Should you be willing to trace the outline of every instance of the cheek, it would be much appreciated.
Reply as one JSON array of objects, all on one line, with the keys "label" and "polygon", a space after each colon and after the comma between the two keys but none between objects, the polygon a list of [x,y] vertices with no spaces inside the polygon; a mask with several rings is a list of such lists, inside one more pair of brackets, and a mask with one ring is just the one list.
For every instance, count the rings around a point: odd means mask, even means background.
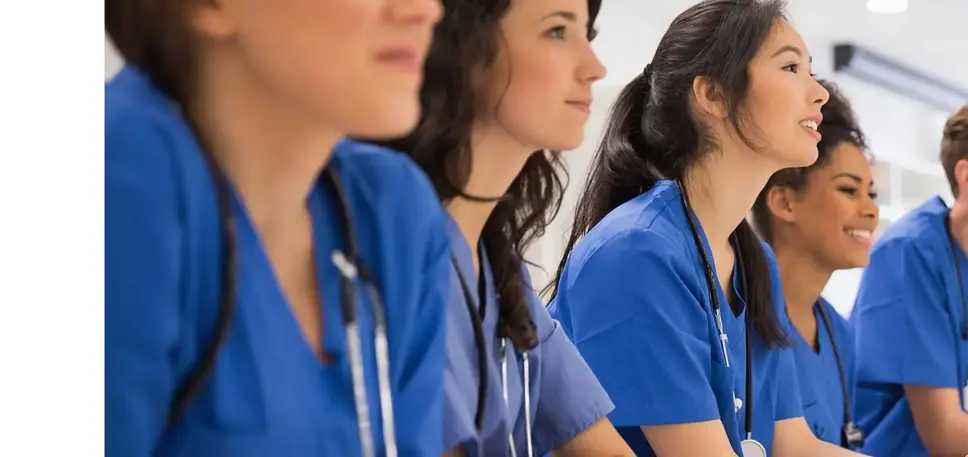
[{"label": "cheek", "polygon": [[254,70],[270,88],[273,93],[335,124],[336,129],[355,134],[381,134],[410,128],[419,113],[417,94],[421,80],[420,72],[408,73],[383,66],[374,60],[374,54],[383,46],[392,45],[390,38],[407,39],[413,36],[392,33],[396,31],[382,16],[383,7],[376,0],[260,0],[266,6],[252,13],[262,15],[252,19],[253,26],[248,36],[246,52]]},{"label": "cheek", "polygon": [[511,75],[510,83],[498,88],[494,98],[500,101],[497,118],[500,125],[520,142],[538,149],[562,150],[574,148],[581,144],[586,117],[566,103],[569,97],[581,94],[570,94],[574,69],[555,55],[546,53],[519,54],[510,67]]}]

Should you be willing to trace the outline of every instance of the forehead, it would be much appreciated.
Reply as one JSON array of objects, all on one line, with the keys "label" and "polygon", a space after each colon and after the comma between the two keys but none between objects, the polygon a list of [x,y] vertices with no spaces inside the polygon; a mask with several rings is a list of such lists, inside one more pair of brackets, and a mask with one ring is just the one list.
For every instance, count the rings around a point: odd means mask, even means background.
[{"label": "forehead", "polygon": [[841,142],[830,151],[830,157],[828,163],[813,173],[816,177],[824,179],[829,179],[843,173],[848,173],[859,177],[865,182],[870,182],[872,179],[872,171],[869,159],[860,148],[853,144],[848,142]]},{"label": "forehead", "polygon": [[776,52],[787,46],[792,46],[797,48],[804,53],[803,58],[809,58],[809,52],[805,42],[796,29],[787,21],[783,19],[779,19],[775,21],[771,30],[757,54],[756,58],[763,59],[768,59],[773,57]]},{"label": "forehead", "polygon": [[586,0],[511,0],[511,5],[506,17],[507,21],[514,22],[528,21],[532,22],[539,21],[551,14],[558,12],[573,13],[583,25],[588,19],[588,4]]}]

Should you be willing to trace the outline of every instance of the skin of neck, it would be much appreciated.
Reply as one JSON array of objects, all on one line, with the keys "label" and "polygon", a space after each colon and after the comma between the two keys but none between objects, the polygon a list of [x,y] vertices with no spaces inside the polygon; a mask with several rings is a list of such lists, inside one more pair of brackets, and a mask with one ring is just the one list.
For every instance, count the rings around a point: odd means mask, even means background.
[{"label": "skin of neck", "polygon": [[[802,334],[813,332],[816,327],[816,317],[813,311],[814,306],[833,273],[833,268],[823,266],[806,248],[788,240],[781,234],[775,234],[774,249],[777,259],[780,273],[783,283],[783,290],[787,311],[791,319]],[[803,335],[808,342],[815,335]]]},{"label": "skin of neck", "polygon": [[[491,199],[504,195],[523,168],[531,153],[538,149],[528,147],[507,135],[498,127],[476,126],[472,133],[472,148],[470,156],[471,164],[469,177],[463,189],[464,193],[473,196]],[[473,255],[475,270],[479,270],[478,259],[478,249],[483,228],[498,202],[477,202],[457,196],[445,203],[446,209],[456,222]]]},{"label": "skin of neck", "polygon": [[771,175],[780,168],[761,156],[744,144],[733,141],[723,141],[721,150],[708,153],[698,162],[687,169],[684,178],[684,185],[692,208],[699,220],[714,253],[724,250],[731,250],[729,242],[730,236],[749,213],[758,194],[764,187]]},{"label": "skin of neck", "polygon": [[290,226],[296,221],[306,221],[307,211],[306,200],[332,153],[333,148],[342,136],[341,132],[292,102],[281,100],[278,94],[272,94],[251,72],[237,53],[231,50],[221,49],[208,53],[200,66],[196,93],[189,110],[215,160],[240,195],[253,222],[264,237]]}]

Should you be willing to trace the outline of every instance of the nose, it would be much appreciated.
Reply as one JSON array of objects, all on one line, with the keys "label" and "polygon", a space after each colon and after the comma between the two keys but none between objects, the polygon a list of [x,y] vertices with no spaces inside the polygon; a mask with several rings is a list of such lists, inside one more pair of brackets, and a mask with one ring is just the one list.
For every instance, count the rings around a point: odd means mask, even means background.
[{"label": "nose", "polygon": [[389,4],[392,18],[396,21],[414,24],[436,24],[442,18],[443,12],[443,6],[441,0],[390,0]]},{"label": "nose", "polygon": [[584,82],[590,84],[602,79],[607,75],[607,70],[598,57],[589,43],[580,68],[579,78]]},{"label": "nose", "polygon": [[813,82],[813,90],[810,95],[813,100],[814,104],[822,105],[826,104],[830,97],[828,90],[815,79],[811,78]]},{"label": "nose", "polygon": [[875,221],[875,224],[879,219],[879,206],[874,198],[868,195],[861,199],[861,202],[859,210],[862,217],[871,219]]}]

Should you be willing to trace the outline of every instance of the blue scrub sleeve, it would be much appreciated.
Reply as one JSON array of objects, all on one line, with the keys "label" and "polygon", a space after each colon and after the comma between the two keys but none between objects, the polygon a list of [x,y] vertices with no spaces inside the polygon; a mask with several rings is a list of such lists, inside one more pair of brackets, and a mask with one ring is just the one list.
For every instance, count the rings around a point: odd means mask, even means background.
[{"label": "blue scrub sleeve", "polygon": [[870,264],[864,271],[854,310],[856,354],[865,354],[858,361],[858,369],[866,382],[953,388],[959,388],[955,350],[958,342],[951,328],[951,319],[945,307],[945,289],[933,266],[940,263],[909,240],[896,239],[887,241],[873,250]]},{"label": "blue scrub sleeve", "polygon": [[606,416],[615,408],[607,394],[573,344],[567,337],[558,322],[552,319],[549,313],[532,287],[528,270],[524,269],[523,274],[526,281],[526,291],[529,295],[529,308],[539,333],[540,367],[532,376],[539,387],[540,396],[534,411],[533,445],[536,453],[543,454],[566,443]]},{"label": "blue scrub sleeve", "polygon": [[614,426],[651,426],[709,421],[720,417],[711,381],[713,360],[711,353],[710,326],[706,312],[697,298],[699,291],[696,268],[678,248],[654,231],[630,229],[609,239],[588,257],[584,265],[571,265],[571,275],[564,292],[571,307],[575,344],[615,404],[615,409],[609,417]]},{"label": "blue scrub sleeve", "polygon": [[105,449],[107,457],[146,457],[151,456],[163,430],[176,382],[173,359],[179,335],[179,292],[181,233],[172,157],[166,152],[167,139],[147,119],[129,118],[124,120],[107,119],[105,143]]},{"label": "blue scrub sleeve", "polygon": [[446,340],[446,314],[450,272],[450,240],[446,232],[442,209],[429,190],[425,193],[432,202],[432,216],[427,230],[430,234],[427,255],[422,272],[421,292],[415,309],[418,315],[411,321],[415,323],[409,336],[411,343],[407,345],[403,358],[403,369],[394,398],[399,451],[401,456],[435,456],[443,453],[444,404],[445,398],[444,379]]}]

